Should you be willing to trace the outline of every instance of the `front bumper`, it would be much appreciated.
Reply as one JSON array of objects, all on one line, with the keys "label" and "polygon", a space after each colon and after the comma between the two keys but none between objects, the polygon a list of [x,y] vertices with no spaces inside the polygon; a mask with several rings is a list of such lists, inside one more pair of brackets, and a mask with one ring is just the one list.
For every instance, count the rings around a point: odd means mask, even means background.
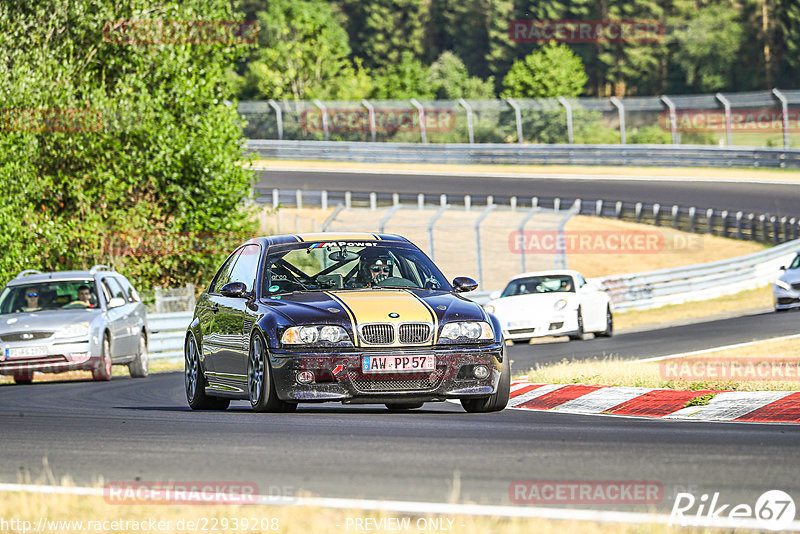
[{"label": "front bumper", "polygon": [[[439,347],[360,351],[341,353],[328,353],[276,350],[269,352],[277,396],[284,401],[309,402],[339,401],[346,403],[428,402],[467,398],[484,397],[496,392],[502,368],[503,345],[494,343],[490,346],[445,348]],[[417,356],[435,354],[436,370],[419,372],[362,373],[362,356]],[[489,376],[481,381],[470,374],[474,365],[487,365],[490,370]],[[297,381],[298,371],[312,371],[315,378],[311,384],[302,384]]]},{"label": "front bumper", "polygon": [[[49,373],[58,373],[76,370],[92,370],[98,363],[99,355],[93,357],[91,344],[89,340],[69,340],[63,341],[43,340],[41,341],[9,342],[0,342],[0,375],[31,376],[34,372]],[[20,349],[28,352],[24,355],[15,356],[14,352]]]},{"label": "front bumper", "polygon": [[559,312],[547,317],[541,317],[526,319],[515,319],[508,321],[501,321],[503,336],[506,340],[525,340],[539,337],[558,336],[562,336],[576,333],[578,329],[577,318],[577,312],[571,312],[567,313]]},{"label": "front bumper", "polygon": [[796,308],[800,308],[800,290],[787,290],[777,286],[773,286],[773,299],[775,310],[782,310]]}]

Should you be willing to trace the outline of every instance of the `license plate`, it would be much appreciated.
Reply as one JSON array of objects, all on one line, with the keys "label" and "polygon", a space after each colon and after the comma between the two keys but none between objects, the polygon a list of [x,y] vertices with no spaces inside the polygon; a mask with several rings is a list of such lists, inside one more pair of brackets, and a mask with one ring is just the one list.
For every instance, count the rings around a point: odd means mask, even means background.
[{"label": "license plate", "polygon": [[423,356],[364,356],[362,362],[362,372],[367,373],[395,372],[402,371],[412,372],[415,371],[431,371],[435,370],[435,355],[425,355]]},{"label": "license plate", "polygon": [[5,348],[5,355],[6,359],[11,358],[21,358],[41,356],[47,355],[47,347],[43,346],[33,346],[29,347]]}]

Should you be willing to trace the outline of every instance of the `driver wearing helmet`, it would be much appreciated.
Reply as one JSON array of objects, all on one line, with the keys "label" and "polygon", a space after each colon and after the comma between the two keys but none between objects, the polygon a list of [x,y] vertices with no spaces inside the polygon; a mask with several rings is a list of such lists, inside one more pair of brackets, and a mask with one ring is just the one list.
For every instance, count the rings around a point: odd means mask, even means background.
[{"label": "driver wearing helmet", "polygon": [[361,258],[361,269],[360,278],[366,287],[374,287],[391,276],[394,262],[387,254],[382,253],[375,255],[366,255]]}]

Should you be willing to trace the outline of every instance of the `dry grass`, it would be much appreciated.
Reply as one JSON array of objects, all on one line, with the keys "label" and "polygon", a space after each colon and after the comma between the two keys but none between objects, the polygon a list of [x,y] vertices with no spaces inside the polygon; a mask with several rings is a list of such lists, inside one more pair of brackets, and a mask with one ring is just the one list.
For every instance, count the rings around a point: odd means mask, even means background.
[{"label": "dry grass", "polygon": [[432,171],[475,174],[484,173],[488,174],[499,173],[520,174],[522,179],[527,174],[575,174],[580,175],[647,176],[680,178],[695,177],[724,179],[765,180],[800,180],[800,171],[789,169],[739,169],[694,167],[690,168],[680,167],[669,168],[661,167],[631,167],[559,165],[477,165],[431,164],[379,163],[311,161],[284,160],[255,160],[252,165],[260,167],[342,169],[390,170],[423,172]]},{"label": "dry grass", "polygon": [[[214,532],[279,532],[287,534],[362,532],[368,530],[355,528],[355,520],[401,520],[408,517],[409,527],[404,532],[430,533],[445,530],[466,534],[527,534],[533,532],[544,534],[595,534],[613,532],[625,534],[687,532],[711,532],[711,530],[681,529],[660,525],[603,523],[555,520],[464,516],[421,516],[398,513],[288,506],[234,505],[127,505],[109,504],[100,496],[45,495],[37,493],[7,492],[0,501],[0,518],[7,520],[29,521],[29,532],[34,530],[42,517],[51,522],[46,532],[63,533],[130,531],[169,533],[201,531],[197,524],[201,521],[209,532],[215,524]],[[438,520],[444,528],[425,528],[425,519]],[[74,523],[57,528],[53,521],[84,521],[80,526]],[[374,532],[401,531],[396,528],[370,528]],[[264,522],[264,528],[251,528],[255,521]],[[239,529],[233,529],[234,521],[238,521]],[[248,528],[242,528],[246,521],[250,522]],[[137,528],[133,522],[146,526]],[[189,522],[196,522],[192,529]]]},{"label": "dry grass", "polygon": [[[56,374],[48,373],[35,373],[34,378],[34,383],[72,381],[92,381],[92,375],[90,371],[68,371],[70,372]],[[149,369],[150,374],[179,371],[184,369],[183,361],[171,361],[150,360]],[[112,377],[129,377],[130,375],[127,366],[120,366],[116,365],[112,367]],[[13,380],[11,376],[6,376],[0,375],[0,385],[13,384]]]},{"label": "dry grass", "polygon": [[[620,359],[612,355],[599,354],[595,359],[576,362],[566,362],[540,367],[527,374],[527,379],[534,383],[575,384],[661,388],[691,391],[695,390],[778,391],[800,391],[800,378],[796,375],[800,366],[800,338],[785,340],[769,340],[742,347],[655,362],[638,363]],[[783,362],[793,362],[795,373],[790,380],[761,380],[751,379],[725,380],[699,374],[695,372],[682,378],[674,378],[687,369],[684,365],[701,364],[700,369],[716,369],[732,362],[742,364],[758,362],[774,363]]]}]

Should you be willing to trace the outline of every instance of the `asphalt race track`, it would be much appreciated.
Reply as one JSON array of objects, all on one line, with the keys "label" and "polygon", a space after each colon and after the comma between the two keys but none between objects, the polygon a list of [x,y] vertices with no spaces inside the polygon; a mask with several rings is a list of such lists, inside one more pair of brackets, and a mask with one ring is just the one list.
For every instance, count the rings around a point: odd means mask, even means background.
[{"label": "asphalt race track", "polygon": [[[457,404],[427,403],[422,410],[391,414],[381,406],[302,405],[296,414],[253,414],[245,402],[235,402],[227,413],[191,412],[185,402],[181,373],[153,375],[145,380],[116,379],[109,383],[66,382],[0,387],[0,423],[4,461],[0,465],[0,481],[14,482],[21,476],[40,477],[45,456],[56,479],[68,475],[80,484],[108,481],[190,480],[255,482],[264,494],[307,492],[322,496],[410,500],[449,501],[455,475],[459,478],[462,501],[509,505],[508,485],[517,480],[629,480],[661,482],[665,497],[657,509],[668,513],[677,491],[719,491],[726,502],[751,502],[768,489],[779,488],[794,494],[800,490],[800,480],[795,477],[800,426],[671,422],[510,410],[497,414],[465,414]],[[608,353],[627,358],[650,356],[794,333],[800,313],[771,313],[614,336],[610,339],[508,347],[517,372],[538,362],[585,358]],[[642,505],[613,505],[616,510],[647,511]]]},{"label": "asphalt race track", "polygon": [[312,171],[259,171],[256,189],[267,195],[272,188],[287,189],[442,194],[507,197],[513,196],[597,200],[652,203],[658,202],[667,207],[674,204],[702,208],[772,214],[779,216],[800,216],[800,189],[799,185],[713,181],[698,181],[690,178],[691,169],[687,169],[687,181],[597,180],[585,179],[515,178],[460,176],[429,176],[413,174],[359,173]]},{"label": "asphalt race track", "polygon": [[624,359],[639,359],[674,354],[795,334],[800,333],[800,313],[792,311],[779,313],[770,312],[646,331],[618,334],[611,338],[592,339],[589,335],[585,341],[565,341],[567,338],[553,338],[553,342],[532,344],[517,344],[506,348],[512,360],[514,372],[519,373],[540,364],[554,363],[565,359],[571,361],[612,356]]}]

